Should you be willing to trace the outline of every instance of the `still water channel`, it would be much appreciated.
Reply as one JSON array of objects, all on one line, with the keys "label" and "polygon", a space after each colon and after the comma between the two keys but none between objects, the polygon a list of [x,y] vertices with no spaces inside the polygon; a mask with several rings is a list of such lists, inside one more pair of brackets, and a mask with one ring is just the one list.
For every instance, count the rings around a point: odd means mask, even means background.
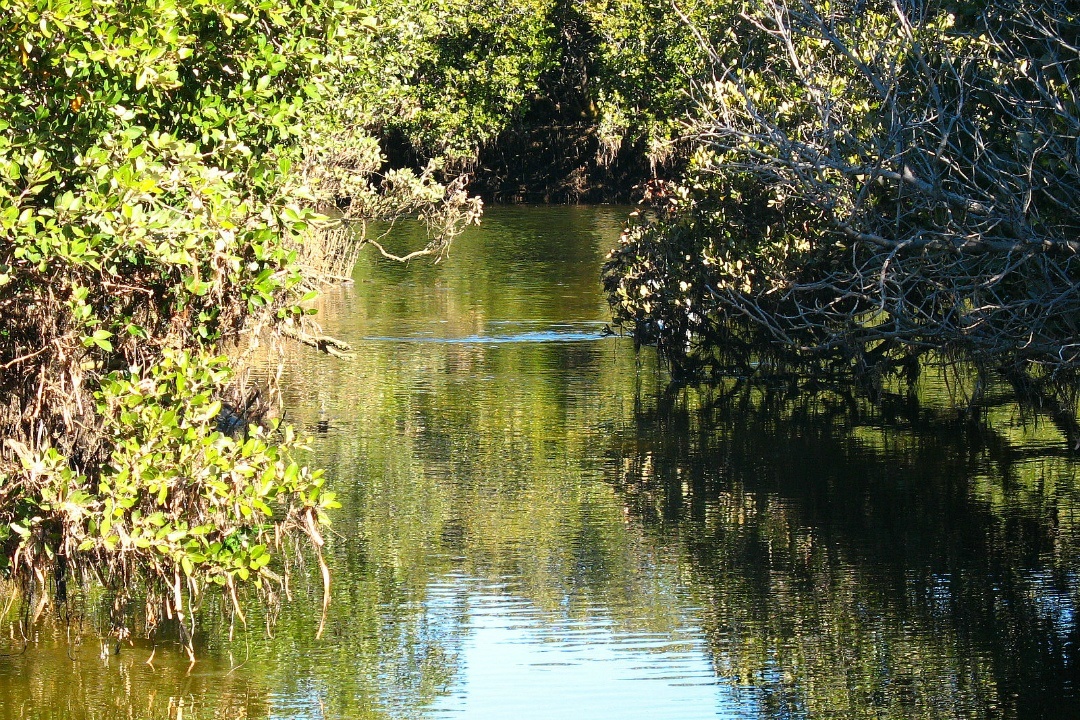
[{"label": "still water channel", "polygon": [[[342,501],[328,545],[335,595],[324,639],[315,641],[320,588],[301,575],[270,637],[252,617],[250,630],[228,628],[208,612],[198,638],[201,660],[190,669],[175,646],[138,643],[103,661],[94,642],[71,643],[65,622],[43,621],[24,652],[10,622],[0,645],[0,720],[40,718],[650,718],[1080,718],[1076,609],[1080,596],[1080,480],[1065,440],[1050,421],[990,396],[979,422],[966,422],[951,409],[959,391],[929,371],[917,394],[886,395],[875,403],[834,391],[794,394],[733,384],[708,392],[669,392],[654,357],[602,332],[607,315],[597,278],[605,254],[617,241],[625,210],[579,208],[496,208],[439,263],[402,266],[364,257],[353,284],[320,300],[325,331],[352,342],[358,357],[347,363],[299,351],[291,360],[286,379],[287,416],[313,436],[311,461],[327,467]],[[402,246],[416,239],[395,230]]]}]

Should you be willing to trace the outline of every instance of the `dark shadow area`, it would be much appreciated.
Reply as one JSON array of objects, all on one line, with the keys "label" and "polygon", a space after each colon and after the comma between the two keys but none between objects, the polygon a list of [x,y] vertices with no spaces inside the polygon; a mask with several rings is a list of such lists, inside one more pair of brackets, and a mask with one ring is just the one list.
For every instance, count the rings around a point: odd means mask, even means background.
[{"label": "dark shadow area", "polygon": [[1080,583],[1075,569],[1078,552],[1076,464],[1062,444],[1019,443],[989,422],[922,405],[915,397],[885,395],[878,404],[826,391],[794,397],[734,384],[705,396],[680,392],[638,411],[636,429],[613,440],[607,468],[631,515],[678,534],[695,578],[703,587],[708,633],[719,675],[760,687],[759,700],[768,717],[967,717],[1062,718],[1080,713],[1076,612]]}]

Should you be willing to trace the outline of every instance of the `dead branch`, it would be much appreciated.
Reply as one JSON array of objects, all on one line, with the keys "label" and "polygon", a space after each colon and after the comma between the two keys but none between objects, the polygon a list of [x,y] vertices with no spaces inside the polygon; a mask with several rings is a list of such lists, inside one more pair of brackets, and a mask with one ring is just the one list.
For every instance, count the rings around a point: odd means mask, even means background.
[{"label": "dead branch", "polygon": [[767,189],[780,218],[774,225],[787,241],[805,244],[785,261],[750,263],[754,274],[709,285],[702,316],[711,313],[713,327],[734,320],[748,325],[789,355],[869,360],[941,349],[961,351],[995,365],[1030,364],[1053,376],[1080,369],[1080,115],[1080,55],[1074,45],[1080,26],[1063,4],[994,0],[975,16],[957,20],[935,1],[819,5],[809,1],[766,0],[760,10],[743,16],[770,48],[770,67],[727,61],[698,28],[693,32],[714,64],[712,81],[697,85],[699,115],[688,124],[687,139],[712,152],[701,172],[724,178],[753,178]]},{"label": "dead branch", "polygon": [[354,356],[351,346],[347,343],[327,335],[315,333],[316,334],[306,332],[292,324],[282,324],[277,329],[283,336],[301,343],[338,358],[351,360]]}]

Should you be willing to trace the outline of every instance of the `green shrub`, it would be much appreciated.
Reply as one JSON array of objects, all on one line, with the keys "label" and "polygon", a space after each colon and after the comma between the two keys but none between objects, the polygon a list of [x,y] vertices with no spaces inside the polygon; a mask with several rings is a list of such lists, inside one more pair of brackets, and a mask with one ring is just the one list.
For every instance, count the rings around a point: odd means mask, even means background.
[{"label": "green shrub", "polygon": [[234,371],[224,352],[245,346],[244,334],[256,322],[298,323],[305,297],[298,254],[317,217],[309,207],[314,200],[293,169],[311,135],[311,125],[348,64],[333,49],[366,31],[368,16],[345,3],[140,0],[0,0],[0,254],[0,438],[0,558],[5,576],[25,583],[98,577],[122,597],[142,588],[150,605],[162,598],[181,617],[208,584],[223,584],[234,598],[241,583],[254,585],[269,599],[285,577],[280,561],[281,539],[300,533],[318,548],[332,495],[321,493],[322,477],[290,459],[298,441],[287,427],[271,433],[254,427],[243,441],[218,432],[216,414]]}]

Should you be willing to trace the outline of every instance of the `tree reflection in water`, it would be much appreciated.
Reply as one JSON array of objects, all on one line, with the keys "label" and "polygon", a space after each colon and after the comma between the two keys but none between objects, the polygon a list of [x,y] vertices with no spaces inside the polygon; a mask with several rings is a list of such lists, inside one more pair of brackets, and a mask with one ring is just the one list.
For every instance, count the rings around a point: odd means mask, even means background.
[{"label": "tree reflection in water", "polygon": [[922,398],[885,396],[878,405],[829,392],[785,395],[734,384],[708,395],[686,392],[639,413],[634,435],[621,438],[609,452],[611,477],[631,512],[648,523],[678,528],[684,560],[705,611],[705,624],[718,674],[729,682],[756,688],[766,717],[1066,717],[1079,707],[1076,685],[1077,509],[1076,464],[1064,456],[1061,438],[1048,447],[1009,439],[1017,424],[970,422],[941,402],[941,387],[929,381]]}]

